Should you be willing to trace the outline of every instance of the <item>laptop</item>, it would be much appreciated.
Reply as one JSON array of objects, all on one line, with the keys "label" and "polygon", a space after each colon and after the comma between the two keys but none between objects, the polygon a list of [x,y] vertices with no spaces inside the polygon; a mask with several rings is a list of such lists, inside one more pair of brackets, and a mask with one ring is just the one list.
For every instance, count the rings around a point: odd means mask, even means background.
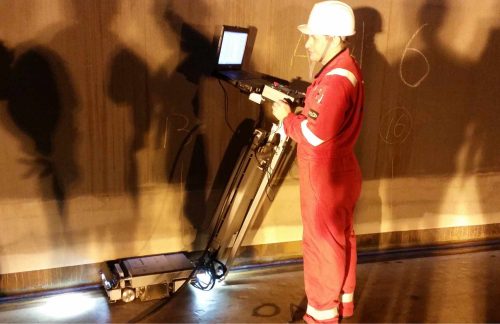
[{"label": "laptop", "polygon": [[247,50],[249,37],[250,28],[223,25],[217,47],[216,60],[215,76],[229,82],[234,85],[238,85],[240,83],[251,83],[251,80],[255,80],[255,82],[261,82],[262,74],[245,71],[242,68]]}]

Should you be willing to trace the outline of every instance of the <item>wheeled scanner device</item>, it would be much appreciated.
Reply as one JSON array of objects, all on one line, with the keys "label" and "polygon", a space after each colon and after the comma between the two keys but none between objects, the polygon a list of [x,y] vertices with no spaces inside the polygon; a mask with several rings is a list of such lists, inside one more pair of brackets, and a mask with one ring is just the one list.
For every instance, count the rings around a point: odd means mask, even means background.
[{"label": "wheeled scanner device", "polygon": [[[256,129],[250,142],[242,151],[226,186],[211,223],[209,231],[211,235],[203,255],[196,261],[190,260],[186,254],[182,252],[122,259],[108,262],[108,268],[100,273],[103,286],[111,302],[120,301],[128,302],[138,299],[142,301],[166,297],[174,293],[187,281],[197,288],[207,290],[212,288],[216,280],[224,279],[248,230],[251,226],[258,211],[273,183],[292,157],[290,153],[293,149],[292,141],[284,135],[281,125],[273,124],[270,130]],[[259,95],[261,100],[278,100],[296,98],[277,94],[283,90],[274,88]],[[210,278],[207,283],[197,279],[197,274],[203,274]]]}]

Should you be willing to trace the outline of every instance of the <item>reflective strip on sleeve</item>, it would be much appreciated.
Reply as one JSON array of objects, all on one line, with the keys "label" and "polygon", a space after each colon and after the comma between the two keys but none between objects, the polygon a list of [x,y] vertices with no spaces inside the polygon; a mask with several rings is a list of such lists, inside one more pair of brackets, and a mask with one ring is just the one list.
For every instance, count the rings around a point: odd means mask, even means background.
[{"label": "reflective strip on sleeve", "polygon": [[310,316],[314,318],[315,320],[322,321],[333,319],[337,317],[338,317],[338,313],[337,308],[334,308],[326,310],[318,310],[313,307],[309,305],[308,304],[306,313]]},{"label": "reflective strip on sleeve", "polygon": [[344,303],[349,303],[353,302],[353,298],[354,294],[352,293],[345,293],[341,295],[341,302]]},{"label": "reflective strip on sleeve", "polygon": [[353,85],[355,87],[358,81],[354,74],[350,71],[342,68],[336,68],[325,74],[328,75],[338,75],[346,77]]},{"label": "reflective strip on sleeve", "polygon": [[301,129],[304,136],[309,143],[314,146],[317,146],[323,143],[324,141],[315,135],[307,126],[308,121],[307,120],[303,120],[301,123]]}]

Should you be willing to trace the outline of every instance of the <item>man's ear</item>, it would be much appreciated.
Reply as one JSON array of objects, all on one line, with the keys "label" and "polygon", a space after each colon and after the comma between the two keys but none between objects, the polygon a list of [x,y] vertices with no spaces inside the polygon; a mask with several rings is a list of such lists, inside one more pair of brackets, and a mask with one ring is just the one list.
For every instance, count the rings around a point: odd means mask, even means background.
[{"label": "man's ear", "polygon": [[330,42],[330,47],[335,47],[339,45],[340,43],[340,38],[337,36],[325,36]]}]

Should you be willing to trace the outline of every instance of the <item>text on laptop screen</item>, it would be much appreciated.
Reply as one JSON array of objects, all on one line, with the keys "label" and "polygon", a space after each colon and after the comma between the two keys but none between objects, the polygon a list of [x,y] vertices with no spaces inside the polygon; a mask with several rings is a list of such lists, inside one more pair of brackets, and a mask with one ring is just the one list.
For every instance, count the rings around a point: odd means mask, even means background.
[{"label": "text on laptop screen", "polygon": [[245,50],[248,34],[241,32],[225,31],[223,35],[218,64],[234,64],[238,65],[243,63],[242,62]]}]

